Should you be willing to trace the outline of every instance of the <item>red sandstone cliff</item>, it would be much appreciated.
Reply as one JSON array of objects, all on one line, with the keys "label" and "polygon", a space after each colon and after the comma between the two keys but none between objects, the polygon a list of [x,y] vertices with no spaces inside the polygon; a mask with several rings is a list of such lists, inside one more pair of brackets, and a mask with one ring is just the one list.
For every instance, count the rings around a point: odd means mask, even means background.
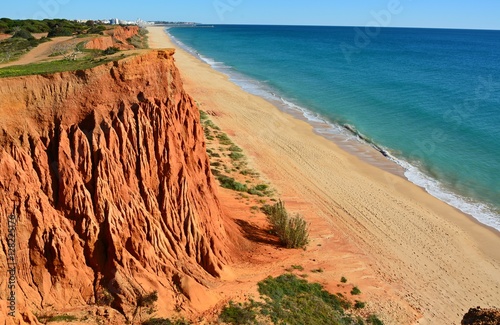
[{"label": "red sandstone cliff", "polygon": [[85,49],[92,49],[105,50],[110,47],[116,47],[122,50],[129,50],[135,48],[133,45],[129,44],[127,40],[133,36],[138,35],[139,31],[139,26],[129,26],[123,27],[119,26],[107,32],[110,35],[97,37],[91,40],[85,44]]},{"label": "red sandstone cliff", "polygon": [[229,258],[228,241],[215,191],[216,184],[211,174],[198,112],[195,103],[184,91],[171,51],[152,51],[147,54],[104,65],[88,70],[47,75],[0,79],[0,257],[0,318],[7,314],[7,279],[8,231],[7,217],[17,204],[17,319],[36,323],[31,312],[59,311],[110,302],[113,312],[132,320],[139,296],[158,290],[159,316],[165,315],[186,302],[197,300],[209,305],[212,299],[204,294],[204,288],[223,275]]}]

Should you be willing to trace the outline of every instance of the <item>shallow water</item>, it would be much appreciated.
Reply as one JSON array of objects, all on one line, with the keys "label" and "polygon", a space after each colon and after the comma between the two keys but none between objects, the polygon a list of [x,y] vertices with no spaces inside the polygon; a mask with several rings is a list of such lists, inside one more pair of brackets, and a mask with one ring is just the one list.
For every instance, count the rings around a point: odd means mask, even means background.
[{"label": "shallow water", "polygon": [[265,98],[284,110],[308,120],[318,132],[339,142],[367,160],[377,164],[380,160],[354,143],[366,143],[384,153],[388,159],[400,165],[408,179],[442,200],[473,216],[480,221],[500,230],[500,31],[409,29],[386,28],[368,37],[362,29],[346,27],[263,26],[231,26],[225,25],[212,28],[173,28],[168,31],[183,46],[216,69],[229,75],[233,81],[247,91]]}]

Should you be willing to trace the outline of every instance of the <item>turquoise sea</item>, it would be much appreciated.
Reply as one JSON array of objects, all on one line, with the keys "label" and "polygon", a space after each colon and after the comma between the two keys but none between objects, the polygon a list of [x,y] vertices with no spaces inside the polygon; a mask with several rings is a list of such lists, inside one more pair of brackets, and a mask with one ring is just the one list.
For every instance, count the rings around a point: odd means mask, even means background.
[{"label": "turquoise sea", "polygon": [[172,28],[167,31],[180,45],[216,69],[229,75],[233,81],[249,92],[262,96],[287,111],[306,119],[317,128],[318,133],[370,145],[383,152],[386,157],[403,167],[407,178],[440,199],[474,217],[483,223],[500,230],[500,31],[389,28],[375,29],[344,27],[218,25],[204,28]]}]

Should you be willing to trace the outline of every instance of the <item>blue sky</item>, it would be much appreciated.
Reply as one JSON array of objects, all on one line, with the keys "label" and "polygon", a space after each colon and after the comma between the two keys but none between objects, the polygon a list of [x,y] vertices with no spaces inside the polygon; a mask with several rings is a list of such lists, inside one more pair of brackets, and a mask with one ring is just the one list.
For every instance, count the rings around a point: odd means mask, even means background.
[{"label": "blue sky", "polygon": [[53,18],[86,19],[115,18],[134,20],[140,18],[148,20],[192,21],[215,24],[281,24],[351,26],[382,25],[388,27],[425,27],[491,29],[500,29],[500,0],[462,0],[458,1],[444,0],[241,0],[154,0],[150,1],[130,0],[112,1],[104,0],[23,0],[21,1],[5,1],[0,8],[0,16],[19,19],[32,18]]}]

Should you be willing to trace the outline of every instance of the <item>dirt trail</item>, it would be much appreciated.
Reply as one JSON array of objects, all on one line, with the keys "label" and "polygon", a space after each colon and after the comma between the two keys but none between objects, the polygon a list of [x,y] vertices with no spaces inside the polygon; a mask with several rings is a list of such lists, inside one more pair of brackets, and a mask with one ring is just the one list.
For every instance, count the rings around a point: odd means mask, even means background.
[{"label": "dirt trail", "polygon": [[[52,60],[57,57],[49,57],[52,53],[52,49],[56,46],[74,39],[74,37],[57,37],[51,41],[41,44],[23,56],[18,60],[3,64],[0,64],[0,68],[18,65],[22,65],[39,62],[47,60]],[[82,42],[82,39],[79,39],[78,42]]]}]

